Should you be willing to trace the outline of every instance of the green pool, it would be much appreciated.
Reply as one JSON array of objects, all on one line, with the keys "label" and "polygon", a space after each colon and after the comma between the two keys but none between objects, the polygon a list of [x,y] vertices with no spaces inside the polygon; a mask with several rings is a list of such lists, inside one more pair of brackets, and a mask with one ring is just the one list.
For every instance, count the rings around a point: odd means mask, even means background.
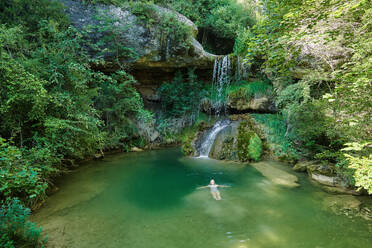
[{"label": "green pool", "polygon": [[[298,248],[302,247],[321,248],[347,248],[351,247],[362,248],[372,247],[372,224],[358,217],[351,218],[344,215],[337,215],[324,207],[324,200],[327,195],[304,179],[300,179],[300,187],[291,188],[275,185],[250,166],[205,159],[184,158],[178,149],[168,149],[156,151],[118,155],[107,158],[103,161],[90,163],[62,178],[57,186],[61,189],[49,198],[44,207],[34,214],[33,219],[41,225],[49,237],[49,247],[72,248],[206,248],[214,247],[229,248]],[[221,189],[222,201],[214,201],[207,189],[196,190],[198,186],[206,185],[212,177],[219,184],[226,184],[233,187]]]}]

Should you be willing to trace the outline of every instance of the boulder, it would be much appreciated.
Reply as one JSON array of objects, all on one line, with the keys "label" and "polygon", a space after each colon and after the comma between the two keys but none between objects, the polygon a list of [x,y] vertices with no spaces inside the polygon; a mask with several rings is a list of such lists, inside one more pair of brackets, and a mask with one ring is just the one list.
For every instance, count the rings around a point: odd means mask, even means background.
[{"label": "boulder", "polygon": [[[139,69],[144,70],[150,68],[156,68],[165,71],[172,71],[172,69],[194,67],[208,69],[212,69],[215,55],[206,52],[198,41],[194,38],[198,31],[196,25],[186,17],[174,11],[155,5],[151,5],[151,18],[155,19],[155,24],[150,26],[143,23],[131,10],[128,6],[120,7],[112,5],[97,4],[93,5],[84,3],[80,0],[57,0],[65,5],[65,11],[70,18],[72,25],[79,30],[86,30],[90,27],[102,27],[103,23],[102,19],[112,18],[120,33],[120,43],[124,46],[133,49],[138,56],[137,58],[127,57],[121,57],[117,58],[115,54],[109,53],[104,54],[104,58],[108,66],[104,69],[112,70],[121,68],[116,64],[118,58],[120,63],[126,64],[130,63],[133,70]],[[158,26],[165,14],[174,14],[179,22],[183,23],[190,27],[191,31],[190,35],[187,40],[190,47],[175,51],[164,46],[164,37],[157,32],[162,28]],[[89,32],[89,36],[92,41],[97,42],[106,34],[98,32]]]},{"label": "boulder", "polygon": [[238,131],[239,121],[234,121],[236,122],[231,122],[230,126],[224,129],[219,133],[217,134],[209,155],[212,158],[222,160],[232,160],[230,161],[238,160],[237,152],[236,147],[236,138],[238,134]]},{"label": "boulder", "polygon": [[327,176],[320,174],[312,173],[311,176],[312,179],[320,183],[321,184],[331,186],[336,186],[338,183],[338,178],[336,177]]},{"label": "boulder", "polygon": [[315,163],[315,161],[300,161],[296,163],[292,169],[295,171],[300,172],[306,172],[308,167]]},{"label": "boulder", "polygon": [[248,100],[244,98],[233,97],[229,97],[228,103],[227,105],[229,109],[233,112],[250,112],[248,111],[257,112],[272,113],[276,111],[275,107],[272,100],[268,97],[264,96],[262,97],[255,97],[249,100]]},{"label": "boulder", "polygon": [[309,174],[309,175],[316,174],[327,176],[331,177],[335,175],[335,171],[334,170],[331,166],[327,164],[323,164],[314,162],[315,163],[312,163],[307,166],[307,170]]},{"label": "boulder", "polygon": [[131,150],[133,152],[142,152],[143,150],[143,149],[136,147],[132,147]]}]

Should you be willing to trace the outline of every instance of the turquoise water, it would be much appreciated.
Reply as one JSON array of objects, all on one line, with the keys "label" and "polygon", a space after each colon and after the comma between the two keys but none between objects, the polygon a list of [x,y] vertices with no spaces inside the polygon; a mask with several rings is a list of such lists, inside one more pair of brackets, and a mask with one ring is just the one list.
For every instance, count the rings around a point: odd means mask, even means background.
[{"label": "turquoise water", "polygon": [[[372,224],[358,217],[339,216],[323,206],[327,195],[309,183],[304,179],[300,180],[301,187],[289,188],[273,184],[251,166],[202,159],[186,158],[176,149],[127,154],[109,157],[103,161],[90,163],[62,178],[57,185],[61,189],[49,198],[45,206],[34,215],[33,219],[38,222],[49,236],[49,247],[88,248],[123,248],[204,248],[208,247],[239,248],[298,248],[302,247],[323,248],[372,247]],[[207,189],[195,189],[199,186],[206,185],[212,177],[219,184],[231,185],[221,190],[222,201],[214,201]]]}]

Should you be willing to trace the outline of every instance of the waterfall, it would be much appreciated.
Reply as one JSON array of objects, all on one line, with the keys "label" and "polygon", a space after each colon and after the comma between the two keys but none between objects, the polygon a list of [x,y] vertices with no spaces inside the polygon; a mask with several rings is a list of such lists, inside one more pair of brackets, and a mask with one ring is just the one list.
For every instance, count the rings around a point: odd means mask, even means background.
[{"label": "waterfall", "polygon": [[236,80],[239,81],[240,81],[242,77],[241,76],[241,68],[242,70],[241,65],[241,60],[240,56],[237,57],[236,70]]},{"label": "waterfall", "polygon": [[225,107],[225,101],[224,96],[225,98],[226,89],[229,87],[231,78],[231,62],[229,56],[227,55],[228,56],[218,57],[216,58],[214,64],[213,77],[212,86],[212,90],[213,94],[215,94],[212,100],[212,106],[215,110],[215,114],[218,118]]},{"label": "waterfall", "polygon": [[168,37],[166,43],[165,56],[165,60],[168,60],[170,56],[170,40],[171,42],[170,37]]},{"label": "waterfall", "polygon": [[208,158],[209,154],[214,143],[215,138],[220,131],[221,131],[229,125],[229,121],[223,120],[225,121],[219,121],[215,123],[210,132],[202,143],[200,149],[200,158]]}]

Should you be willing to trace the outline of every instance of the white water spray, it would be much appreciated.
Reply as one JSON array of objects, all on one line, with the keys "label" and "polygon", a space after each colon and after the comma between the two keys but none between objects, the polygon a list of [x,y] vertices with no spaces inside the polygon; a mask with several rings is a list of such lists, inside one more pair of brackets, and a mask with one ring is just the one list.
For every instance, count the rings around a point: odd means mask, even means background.
[{"label": "white water spray", "polygon": [[200,150],[200,158],[208,158],[210,152],[215,140],[215,138],[219,132],[220,132],[229,125],[229,122],[227,121],[219,121],[215,123],[210,132],[201,145]]},{"label": "white water spray", "polygon": [[168,60],[170,56],[170,41],[171,41],[169,37],[168,36],[166,43],[165,56],[165,60]]},{"label": "white water spray", "polygon": [[231,62],[229,56],[224,56],[222,57],[217,57],[215,60],[214,64],[213,77],[212,90],[215,94],[213,99],[212,106],[215,111],[215,116],[219,117],[221,113],[225,108],[225,102],[224,95],[226,90],[229,86],[231,81]]}]

